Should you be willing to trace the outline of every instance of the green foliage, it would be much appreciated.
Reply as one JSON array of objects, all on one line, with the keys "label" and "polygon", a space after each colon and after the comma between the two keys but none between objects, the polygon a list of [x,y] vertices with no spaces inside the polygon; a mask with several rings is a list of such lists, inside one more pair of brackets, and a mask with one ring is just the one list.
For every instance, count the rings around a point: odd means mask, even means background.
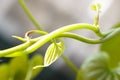
[{"label": "green foliage", "polygon": [[0,65],[0,71],[1,75],[0,76],[0,80],[7,80],[11,79],[12,80],[10,76],[9,78],[9,73],[8,69],[9,71],[8,66],[7,64],[2,64],[4,65]]},{"label": "green foliage", "polygon": [[[110,59],[111,67],[115,67],[119,64],[120,60],[120,32],[118,33],[109,40],[103,43],[102,44],[100,48],[101,51],[104,51],[108,53],[110,57]],[[115,25],[116,26],[112,29],[120,27],[120,24],[119,24]]]},{"label": "green foliage", "polygon": [[108,54],[104,52],[100,52],[102,53],[96,54],[90,57],[86,60],[85,61],[81,68],[77,77],[77,80],[120,80],[120,74],[119,69],[120,71],[120,66],[119,64],[116,68],[112,69],[111,69],[109,64],[110,58]]},{"label": "green foliage", "polygon": [[[99,27],[99,13],[101,6],[102,5],[98,4],[92,5],[91,9],[95,11],[96,11],[96,15],[94,17],[94,24],[81,23],[77,24],[68,25],[54,31],[50,33],[47,33],[47,31],[44,31],[39,24],[32,15],[28,9],[24,2],[24,0],[18,0],[20,4],[23,8],[25,12],[29,18],[31,20],[38,30],[32,30],[25,33],[25,38],[24,38],[17,36],[12,36],[15,38],[19,40],[24,42],[24,43],[14,47],[8,49],[2,50],[0,50],[0,57],[15,57],[7,64],[2,64],[0,67],[0,73],[2,73],[0,77],[0,80],[30,80],[34,78],[42,69],[42,67],[46,67],[50,65],[54,62],[62,55],[62,57],[69,67],[76,73],[78,73],[77,80],[120,80],[120,64],[119,66],[120,60],[120,51],[119,47],[120,43],[120,28],[118,27],[114,29],[111,29],[110,31],[103,34],[100,30]],[[81,41],[85,43],[95,44],[102,43],[101,47],[100,52],[99,54],[96,54],[87,59],[83,64],[80,70],[79,70],[71,63],[69,59],[62,54],[64,51],[64,44],[62,41],[58,42],[54,42],[62,37],[65,37],[75,39]],[[80,29],[87,29],[93,31],[98,37],[98,39],[90,39],[77,34],[76,34],[69,32],[73,30],[77,30]],[[31,54],[32,53],[48,42],[52,42],[48,48],[47,49],[44,59],[40,55],[36,55],[29,60],[27,56],[27,54]],[[42,36],[35,38],[32,39],[28,36],[33,33],[42,34]],[[120,23],[119,25],[116,26],[120,26]]]},{"label": "green foliage", "polygon": [[40,55],[36,55],[34,56],[29,60],[27,56],[20,56],[12,59],[9,63],[5,63],[0,65],[0,71],[1,75],[0,76],[0,80],[27,80],[29,79],[25,78],[29,75],[27,74],[32,74],[28,76],[31,78],[29,80],[32,79],[34,79],[38,73],[42,70],[42,68],[36,69],[38,70],[34,70],[30,67],[32,66],[33,67],[37,65],[39,65],[43,63],[43,59]]},{"label": "green foliage", "polygon": [[60,57],[64,50],[64,44],[61,42],[57,43],[52,43],[48,48],[45,55],[44,62],[44,66],[48,66],[54,62]]},{"label": "green foliage", "polygon": [[[115,35],[111,37],[113,38],[111,38],[105,42],[101,44],[100,51],[104,51],[105,52],[101,52],[90,57],[86,60],[85,61],[82,66],[80,70],[79,71],[77,78],[77,80],[120,80],[120,74],[119,69],[120,71],[120,64],[119,66],[120,60],[120,51],[119,47],[120,43],[120,32],[119,32]],[[118,25],[114,25],[116,26],[111,29],[114,29],[120,27],[120,24],[116,24]]]},{"label": "green foliage", "polygon": [[[43,63],[43,57],[37,54],[38,55],[33,56],[30,62],[31,64],[32,62],[31,66],[32,64],[32,67],[39,66],[37,65],[42,65]],[[42,68],[33,69],[32,72],[31,78],[37,77],[35,76],[44,68],[40,67]]]},{"label": "green foliage", "polygon": [[21,57],[17,57],[11,60],[10,64],[9,62],[10,73],[14,80],[24,80],[26,76],[27,72],[29,68],[29,62],[27,58],[27,56],[19,56]]}]

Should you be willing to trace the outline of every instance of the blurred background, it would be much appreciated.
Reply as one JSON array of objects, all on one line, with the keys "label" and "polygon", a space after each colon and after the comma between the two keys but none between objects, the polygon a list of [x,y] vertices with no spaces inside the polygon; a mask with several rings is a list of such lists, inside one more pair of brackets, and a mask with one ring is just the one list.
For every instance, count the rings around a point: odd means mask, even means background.
[{"label": "blurred background", "polygon": [[[30,10],[34,16],[38,21],[45,31],[50,32],[63,26],[71,24],[80,23],[88,23],[93,24],[93,20],[95,12],[94,12],[90,10],[90,5],[93,3],[97,2],[98,0],[25,0],[25,2]],[[29,30],[36,29],[32,23],[28,18],[19,4],[17,0],[1,0],[0,3],[0,49],[3,49],[11,47],[16,45],[20,43],[19,41],[11,37],[13,35],[17,35],[23,37],[24,37],[24,33],[28,31]],[[97,52],[99,49],[99,44],[95,45],[88,44],[76,41],[77,40],[68,39],[64,39],[66,45],[65,54],[75,65],[79,68],[83,61],[92,54],[97,53]],[[120,15],[119,17],[120,12],[119,10],[120,4],[119,6],[120,0],[99,0],[99,4],[100,2],[102,6],[102,8],[100,14],[100,27],[101,31],[105,32],[106,31],[111,27],[120,21]],[[44,69],[42,74],[36,78],[36,80],[39,80],[41,76],[43,79],[41,80],[48,80],[46,79],[53,80],[74,80],[75,76],[73,72],[69,69],[63,61],[62,59],[59,59],[52,65],[48,68]],[[85,30],[76,30],[78,31],[74,31],[74,32],[87,37],[92,38],[96,38],[96,35],[93,33],[89,31]],[[45,53],[45,51],[43,47],[41,52],[44,53]],[[48,75],[48,77],[44,77],[44,75],[43,74]],[[47,72],[49,71],[50,73]],[[61,77],[62,75],[62,79]]]}]

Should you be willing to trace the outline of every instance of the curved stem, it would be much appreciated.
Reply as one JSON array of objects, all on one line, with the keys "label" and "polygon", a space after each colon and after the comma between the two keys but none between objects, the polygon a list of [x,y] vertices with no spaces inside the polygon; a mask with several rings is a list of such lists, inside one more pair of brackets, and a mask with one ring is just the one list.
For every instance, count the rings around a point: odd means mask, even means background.
[{"label": "curved stem", "polygon": [[[110,37],[112,37],[118,33],[120,32],[120,28],[116,28],[116,29],[111,30],[108,32],[104,34],[104,36],[99,39],[94,39],[96,40],[92,39],[89,39],[78,35],[73,33],[66,32],[59,35],[55,37],[54,38],[59,37],[66,37],[75,39],[81,41],[92,44],[95,44],[104,42],[110,39],[112,38]],[[33,46],[31,45],[35,43],[35,45],[38,41],[48,39],[46,38],[50,39],[46,41],[48,41],[52,39],[54,39],[51,37],[47,37],[47,35],[46,35],[33,39],[31,39],[31,42],[26,42],[26,41],[25,39],[24,41],[25,43],[22,44],[8,49],[2,50],[0,50],[0,57],[2,57],[8,54],[10,54],[17,51],[21,50],[25,50],[26,49],[30,47],[28,46]],[[44,44],[41,42],[43,44],[41,46]],[[44,43],[45,45],[45,42]]]},{"label": "curved stem", "polygon": [[23,50],[30,46],[31,45],[33,44],[29,42],[25,42],[27,43],[24,43],[20,45],[7,49],[3,50],[0,50],[0,57],[2,57],[8,54],[12,53],[16,51]]},{"label": "curved stem", "polygon": [[82,24],[75,24],[66,26],[56,30],[52,32],[47,35],[45,35],[42,39],[38,41],[34,44],[25,50],[25,52],[29,54],[29,53],[33,52],[43,45],[47,42],[56,37],[62,34],[62,33],[74,30],[81,29],[88,29],[93,31],[99,35],[100,34],[102,33],[98,33],[98,32],[97,28],[93,25],[81,23]]},{"label": "curved stem", "polygon": [[[61,38],[65,37],[63,38],[69,38],[73,39],[87,43],[92,44],[97,44],[102,43],[110,39],[118,33],[120,32],[120,28],[116,28],[118,29],[114,29],[109,31],[103,35],[104,36],[98,39],[91,39],[77,34],[68,32],[63,33],[56,37],[57,38],[63,37]],[[36,42],[41,39],[43,38],[39,37],[31,40],[32,42]]]},{"label": "curved stem", "polygon": [[[34,44],[26,49],[25,52],[25,53],[29,53],[28,54],[32,52],[33,52],[46,43],[54,38],[55,38],[61,35],[62,33],[74,30],[81,29],[88,29],[93,31],[97,34],[99,35],[100,34],[102,33],[98,33],[98,30],[95,26],[88,24],[72,24],[74,25],[69,25],[56,30],[52,32],[47,35],[43,36],[43,38],[38,41]],[[103,40],[101,40],[100,42],[105,41],[111,37],[113,35],[116,35],[112,33],[112,35],[108,37],[107,38],[103,36],[105,36],[105,34],[102,36],[104,37]],[[114,32],[114,33],[119,32],[119,29]],[[96,41],[98,42],[100,41],[98,41]],[[102,35],[100,35],[100,36],[101,36]]]},{"label": "curved stem", "polygon": [[67,57],[63,54],[61,55],[66,64],[70,67],[72,71],[76,74],[78,73],[78,69],[77,68]]},{"label": "curved stem", "polygon": [[113,30],[108,32],[104,34],[104,36],[98,39],[90,39],[76,34],[68,32],[66,32],[58,36],[59,37],[63,37],[75,39],[79,41],[80,41],[91,44],[97,44],[102,43],[110,39],[118,33],[120,32],[120,28],[116,28],[118,29],[113,29]]},{"label": "curved stem", "polygon": [[23,9],[29,18],[33,23],[36,27],[37,29],[42,30],[43,30],[40,25],[35,18],[34,18],[29,10],[24,2],[24,0],[18,0]]},{"label": "curved stem", "polygon": [[74,39],[80,41],[91,44],[97,44],[101,42],[101,40],[99,39],[90,39],[79,35],[74,33],[66,32],[62,34],[57,37],[62,37]]}]

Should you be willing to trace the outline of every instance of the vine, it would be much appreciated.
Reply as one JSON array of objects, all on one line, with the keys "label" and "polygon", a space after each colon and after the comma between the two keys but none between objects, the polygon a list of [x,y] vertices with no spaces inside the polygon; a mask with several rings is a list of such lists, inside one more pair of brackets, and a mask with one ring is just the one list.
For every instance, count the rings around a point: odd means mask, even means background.
[{"label": "vine", "polygon": [[[30,54],[32,53],[41,47],[48,42],[52,42],[51,43],[47,50],[45,54],[44,63],[43,65],[39,65],[32,68],[35,69],[41,67],[46,67],[50,65],[54,62],[62,55],[62,57],[71,69],[76,73],[77,73],[77,69],[67,58],[63,53],[64,51],[64,43],[62,39],[63,38],[71,38],[76,40],[81,41],[85,43],[93,44],[97,44],[102,43],[109,40],[110,39],[115,35],[120,32],[120,28],[116,28],[109,31],[105,33],[102,33],[99,28],[99,12],[101,7],[100,4],[97,4],[92,6],[92,10],[96,11],[96,15],[94,17],[94,24],[80,23],[68,25],[53,31],[49,33],[48,33],[42,29],[42,28],[32,15],[24,2],[24,0],[18,0],[20,4],[29,18],[35,26],[36,26],[37,30],[32,30],[25,33],[25,37],[24,38],[17,36],[12,36],[15,38],[23,42],[24,43],[11,48],[3,50],[0,50],[0,57],[14,57],[22,55]],[[87,29],[92,31],[99,37],[96,39],[90,39],[86,37],[70,32],[71,31],[75,30],[79,30],[80,29]],[[29,36],[31,34],[41,34],[41,36],[36,38],[31,39]],[[58,42],[56,41],[57,39],[58,41]]]}]

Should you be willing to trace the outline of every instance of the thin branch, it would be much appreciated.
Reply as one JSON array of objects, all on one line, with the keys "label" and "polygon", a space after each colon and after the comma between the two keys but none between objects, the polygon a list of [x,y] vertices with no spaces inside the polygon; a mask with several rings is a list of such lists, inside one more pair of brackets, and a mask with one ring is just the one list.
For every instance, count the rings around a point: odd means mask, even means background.
[{"label": "thin branch", "polygon": [[62,57],[64,61],[75,74],[79,73],[78,72],[78,69],[77,68],[67,57],[63,54],[62,53]]},{"label": "thin branch", "polygon": [[21,6],[25,12],[28,17],[32,22],[38,30],[43,30],[39,23],[37,21],[32,15],[25,3],[24,0],[18,0]]}]

